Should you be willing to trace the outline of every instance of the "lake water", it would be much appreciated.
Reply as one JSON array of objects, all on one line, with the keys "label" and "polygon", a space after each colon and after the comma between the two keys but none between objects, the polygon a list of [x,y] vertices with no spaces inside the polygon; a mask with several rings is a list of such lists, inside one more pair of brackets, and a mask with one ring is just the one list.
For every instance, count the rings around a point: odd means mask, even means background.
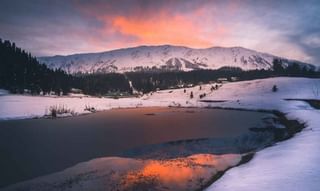
[{"label": "lake water", "polygon": [[109,156],[117,156],[127,150],[152,144],[158,144],[173,141],[206,138],[228,138],[237,137],[249,132],[249,128],[261,126],[263,119],[270,114],[260,112],[214,109],[178,108],[160,108],[155,107],[151,108],[117,109],[98,113],[69,118],[51,119],[32,119],[22,120],[0,121],[0,187],[47,174],[63,170],[80,162],[86,161],[95,158]]}]

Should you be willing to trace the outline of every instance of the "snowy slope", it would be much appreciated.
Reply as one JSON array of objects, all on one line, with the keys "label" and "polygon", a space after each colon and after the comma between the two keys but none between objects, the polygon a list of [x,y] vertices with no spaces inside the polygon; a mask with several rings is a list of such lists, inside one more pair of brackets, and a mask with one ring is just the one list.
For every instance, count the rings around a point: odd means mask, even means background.
[{"label": "snowy slope", "polygon": [[[274,78],[276,79],[260,80],[244,83],[233,84],[228,87],[222,88],[225,91],[209,98],[214,99],[219,98],[226,93],[226,97],[238,96],[240,103],[234,102],[224,103],[223,107],[257,108],[268,109],[276,109],[286,113],[289,118],[299,119],[307,124],[307,128],[293,138],[284,142],[281,142],[276,145],[260,151],[256,154],[252,161],[239,167],[231,169],[220,179],[209,187],[206,191],[230,191],[237,190],[254,191],[258,190],[279,191],[283,190],[298,191],[304,190],[313,191],[319,190],[320,182],[320,173],[319,166],[320,154],[319,150],[320,144],[320,128],[319,130],[320,119],[319,121],[320,111],[312,108],[307,103],[296,101],[284,101],[283,98],[301,98],[320,99],[318,92],[320,85],[320,80],[302,79],[297,78],[293,79],[287,78]],[[280,92],[275,93],[270,92],[270,88],[273,84],[278,84]],[[235,91],[229,91],[237,86],[240,87]]]},{"label": "snowy slope", "polygon": [[[79,54],[64,56],[42,57],[38,58],[40,62],[44,63],[51,68],[60,68],[70,73],[74,73],[81,72],[85,73],[100,72],[121,72],[139,70],[147,67],[151,68],[175,70],[182,70],[187,71],[197,69],[217,69],[224,66],[240,67],[245,70],[256,69],[270,69],[273,60],[276,56],[258,52],[240,47],[225,48],[221,47],[215,47],[204,49],[194,49],[186,47],[178,46],[162,45],[164,46],[143,46],[125,49],[121,49],[99,53]],[[309,67],[313,67],[310,64]]]},{"label": "snowy slope", "polygon": [[320,155],[319,150],[320,144],[319,140],[320,140],[319,120],[320,112],[309,109],[303,110],[296,109],[296,111],[292,111],[288,114],[293,118],[298,118],[307,122],[308,126],[302,133],[298,134],[293,138],[287,141],[279,143],[273,146],[261,151],[256,154],[252,161],[242,166],[230,170],[220,179],[209,187],[206,191],[232,191],[236,190],[245,191],[281,191],[285,190],[292,191],[299,191],[303,190],[310,191],[315,191],[319,190],[320,184],[320,172],[319,165]]}]

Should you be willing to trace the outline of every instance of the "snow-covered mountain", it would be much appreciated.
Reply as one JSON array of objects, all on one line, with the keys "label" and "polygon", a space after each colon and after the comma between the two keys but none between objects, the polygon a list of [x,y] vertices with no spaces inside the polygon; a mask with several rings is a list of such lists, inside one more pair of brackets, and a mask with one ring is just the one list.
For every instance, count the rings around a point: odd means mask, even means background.
[{"label": "snow-covered mountain", "polygon": [[[131,48],[121,49],[98,53],[77,54],[65,56],[42,57],[38,58],[40,62],[44,63],[51,68],[60,68],[70,73],[75,73],[80,72],[84,73],[105,72],[118,72],[135,71],[149,68],[169,70],[180,70],[187,71],[197,69],[217,69],[224,66],[240,67],[244,70],[259,69],[271,69],[273,59],[279,57],[240,47],[225,48],[221,47],[215,47],[204,49],[194,49],[181,46],[162,45],[160,46],[142,46]],[[290,64],[292,61],[287,60],[286,64]],[[308,68],[313,67],[312,65],[307,64]],[[305,64],[300,62],[301,66]]]}]

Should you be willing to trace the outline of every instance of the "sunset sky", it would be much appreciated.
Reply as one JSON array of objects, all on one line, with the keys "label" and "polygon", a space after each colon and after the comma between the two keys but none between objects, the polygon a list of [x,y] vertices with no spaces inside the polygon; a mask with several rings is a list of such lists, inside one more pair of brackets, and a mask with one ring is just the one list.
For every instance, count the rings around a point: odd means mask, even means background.
[{"label": "sunset sky", "polygon": [[320,63],[320,0],[236,0],[232,1],[220,0],[108,0],[25,0],[0,0],[0,38],[8,39],[37,56],[52,55],[63,55],[88,52],[96,52],[141,45],[159,45],[163,44],[182,45],[197,48],[205,48],[215,46],[240,46],[277,55],[318,64]]}]

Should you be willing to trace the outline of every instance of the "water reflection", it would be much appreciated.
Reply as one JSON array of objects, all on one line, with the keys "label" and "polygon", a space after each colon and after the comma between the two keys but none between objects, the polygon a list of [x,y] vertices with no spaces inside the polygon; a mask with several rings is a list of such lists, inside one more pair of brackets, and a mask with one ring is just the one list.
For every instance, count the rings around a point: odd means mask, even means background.
[{"label": "water reflection", "polygon": [[25,182],[11,187],[5,190],[29,189],[30,190],[52,190],[56,189],[67,190],[83,190],[87,189],[94,190],[174,190],[195,190],[200,189],[209,182],[218,171],[223,171],[230,167],[237,165],[241,160],[241,155],[235,154],[220,155],[204,154],[199,154],[186,157],[164,160],[145,160],[128,158],[112,157],[102,158],[79,164],[62,172]]},{"label": "water reflection", "polygon": [[198,189],[205,185],[218,171],[222,171],[226,169],[239,163],[241,158],[240,155],[224,155],[220,156],[207,154],[201,154],[188,157],[168,160],[147,160],[142,168],[134,172],[129,173],[130,178],[130,182],[125,189],[136,188],[138,184],[146,185],[146,180],[153,181],[149,184],[156,186],[156,188],[152,188],[161,190],[162,187],[168,188],[170,190],[193,190]]}]

